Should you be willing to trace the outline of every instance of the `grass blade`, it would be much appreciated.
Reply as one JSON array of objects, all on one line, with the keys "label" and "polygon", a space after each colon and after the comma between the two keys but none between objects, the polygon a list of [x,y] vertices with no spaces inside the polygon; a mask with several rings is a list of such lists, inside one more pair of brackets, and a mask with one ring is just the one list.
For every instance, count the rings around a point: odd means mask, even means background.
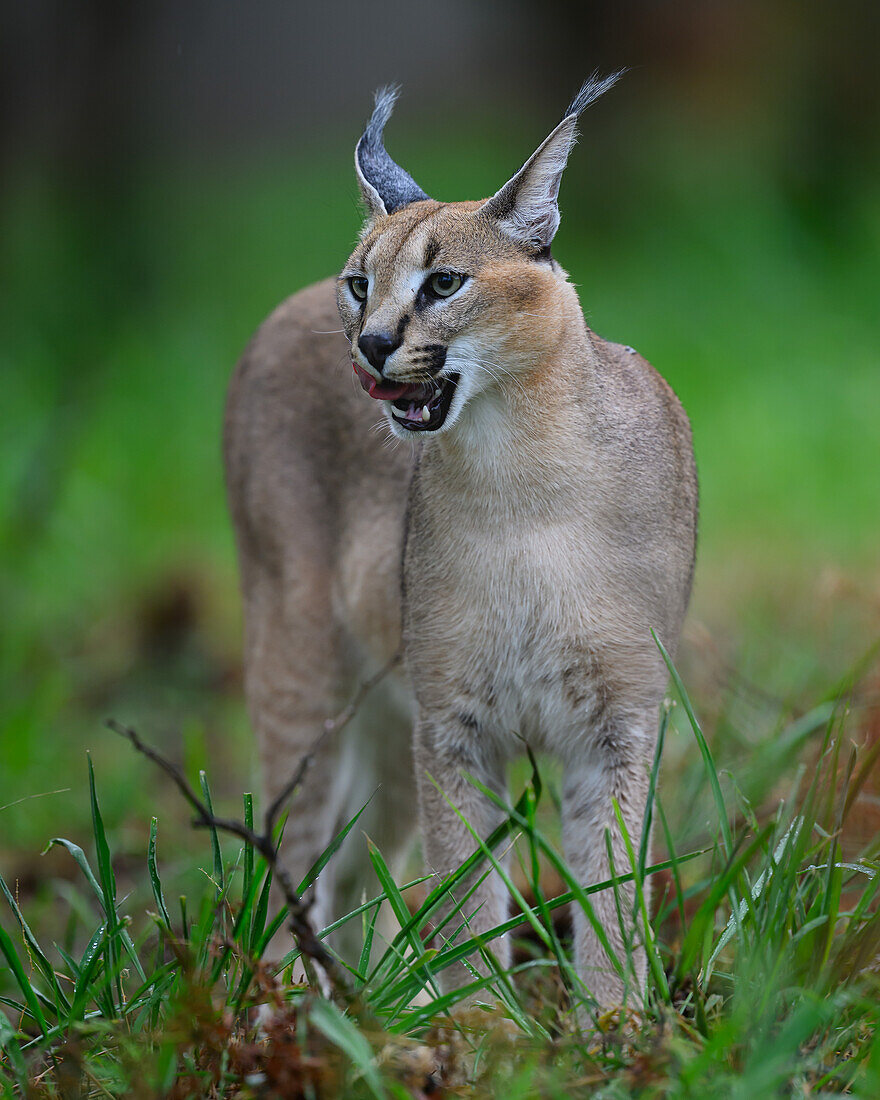
[{"label": "grass blade", "polygon": [[159,915],[164,923],[167,931],[171,932],[171,921],[166,906],[161,885],[157,861],[157,818],[152,816],[151,821],[148,848],[148,868],[154,900],[157,906]]},{"label": "grass blade", "polygon": [[25,999],[29,1013],[42,1032],[44,1036],[48,1034],[48,1026],[35,991],[32,986],[23,968],[12,940],[6,931],[0,925],[0,950],[6,958],[9,967]]},{"label": "grass blade", "polygon": [[98,865],[98,875],[105,914],[109,921],[116,921],[116,883],[108,844],[97,798],[94,771],[90,755],[87,754],[89,779],[89,786],[92,821]]},{"label": "grass blade", "polygon": [[46,853],[54,846],[60,846],[66,849],[80,868],[91,888],[101,904],[103,911],[104,896],[101,886],[97,880],[85,854],[82,848],[65,838],[55,837],[48,842],[42,854]]},{"label": "grass blade", "polygon": [[121,965],[118,959],[117,939],[121,942],[132,963],[141,979],[147,979],[130,936],[119,919],[116,907],[116,881],[112,866],[112,861],[97,797],[94,773],[91,757],[87,754],[89,777],[90,801],[94,836],[99,869],[99,879],[102,899],[105,915],[109,923],[108,948],[112,956],[111,970],[117,977],[118,1006],[122,1007],[123,999],[121,984]]},{"label": "grass blade", "polygon": [[82,1020],[84,1015],[85,1007],[90,999],[92,979],[100,960],[109,928],[108,924],[104,923],[95,932],[87,945],[80,962],[73,995],[73,1001],[70,1014],[71,1020]]},{"label": "grass blade", "polygon": [[[410,913],[402,894],[395,882],[379,850],[368,837],[368,854],[378,879],[394,915],[401,929],[401,934],[394,939],[396,945],[399,939],[412,950],[414,959],[425,953],[425,947],[418,933],[410,927],[411,923]],[[429,969],[425,969],[424,981],[430,984],[433,995],[439,994]]]},{"label": "grass blade", "polygon": [[189,943],[190,937],[190,931],[188,922],[187,905],[187,900],[186,895],[179,895],[179,904],[181,919],[181,938],[184,943]]},{"label": "grass blade", "polygon": [[[246,843],[244,849],[244,862],[242,892],[242,912],[238,932],[234,936],[238,941],[246,944],[250,943],[251,935],[251,920],[254,897],[253,887],[254,877],[254,850],[252,844]],[[254,827],[253,798],[252,793],[246,792],[243,796],[244,820],[245,826],[252,831]]]},{"label": "grass blade", "polygon": [[733,841],[728,814],[712,754],[696,716],[684,685],[668,653],[656,633],[652,631],[653,638],[666,664],[689,721],[693,733],[699,747],[715,802],[726,856],[729,860],[733,853]]},{"label": "grass blade", "polygon": [[51,989],[55,998],[56,1010],[59,1014],[67,1012],[70,1006],[68,1000],[59,985],[54,969],[25,920],[15,899],[2,876],[0,874],[0,891],[4,896],[19,924],[30,956],[37,966]]},{"label": "grass blade", "polygon": [[615,797],[612,801],[613,810],[625,848],[630,865],[634,872],[634,883],[636,898],[636,906],[641,918],[643,943],[646,951],[650,970],[656,986],[660,992],[665,1003],[669,1004],[671,1000],[668,984],[658,952],[648,911],[644,889],[644,880],[641,869],[642,852],[636,857],[626,824],[617,799]]},{"label": "grass blade", "polygon": [[645,808],[639,848],[638,865],[639,874],[643,877],[647,861],[648,851],[653,822],[653,814],[660,768],[667,730],[670,718],[670,707],[668,701],[664,701],[661,710],[661,716],[649,780],[649,784]]},{"label": "grass blade", "polygon": [[359,958],[357,969],[360,974],[367,975],[373,942],[380,906],[376,905],[370,914],[369,910],[365,911],[362,916],[363,943]]},{"label": "grass blade", "polygon": [[[224,889],[224,871],[221,848],[217,829],[214,825],[209,824],[213,862],[213,879],[218,896],[222,894]],[[199,775],[200,786],[208,811],[213,819],[214,813],[209,784],[205,770],[200,770]],[[222,913],[222,908],[217,910]]]},{"label": "grass blade", "polygon": [[27,1070],[24,1058],[18,1040],[18,1034],[7,1019],[4,1013],[0,1012],[0,1048],[5,1054],[13,1070],[20,1095],[27,1096],[29,1091]]},{"label": "grass blade", "polygon": [[350,821],[340,830],[311,867],[297,888],[297,892],[300,896],[313,884],[329,861],[337,852],[356,823],[369,805],[372,800],[372,795]]},{"label": "grass blade", "polygon": [[309,1020],[331,1042],[344,1053],[363,1078],[370,1091],[377,1100],[386,1100],[387,1093],[374,1063],[373,1050],[354,1022],[343,1015],[339,1009],[330,1001],[322,998],[314,1001],[309,1009]]}]

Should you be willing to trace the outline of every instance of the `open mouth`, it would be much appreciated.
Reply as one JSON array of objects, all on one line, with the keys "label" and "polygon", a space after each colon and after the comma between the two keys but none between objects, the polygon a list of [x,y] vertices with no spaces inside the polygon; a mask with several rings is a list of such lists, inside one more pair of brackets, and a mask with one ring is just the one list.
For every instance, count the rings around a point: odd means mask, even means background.
[{"label": "open mouth", "polygon": [[459,376],[455,374],[447,378],[441,378],[431,382],[412,385],[407,387],[407,392],[391,401],[390,411],[396,422],[409,431],[432,431],[441,427],[447,416]]},{"label": "open mouth", "polygon": [[354,370],[366,392],[375,399],[389,401],[391,415],[400,426],[410,431],[436,431],[445,422],[460,375],[456,374],[419,383],[397,383],[390,381],[378,381],[353,362]]}]

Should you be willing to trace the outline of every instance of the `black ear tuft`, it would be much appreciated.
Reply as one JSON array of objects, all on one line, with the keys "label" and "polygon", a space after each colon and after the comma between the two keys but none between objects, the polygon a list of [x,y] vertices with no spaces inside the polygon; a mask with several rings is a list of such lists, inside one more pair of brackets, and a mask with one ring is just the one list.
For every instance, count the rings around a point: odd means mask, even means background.
[{"label": "black ear tuft", "polygon": [[599,78],[598,71],[594,71],[584,83],[565,112],[563,118],[573,115],[579,115],[597,99],[610,89],[628,70],[624,68],[603,78]]},{"label": "black ear tuft", "polygon": [[516,174],[490,199],[479,209],[482,214],[493,219],[503,231],[535,256],[544,256],[552,241],[560,221],[557,200],[561,178],[571,149],[576,141],[578,114],[616,83],[622,72],[601,79],[594,73],[583,85],[565,113],[562,120]]},{"label": "black ear tuft", "polygon": [[390,214],[412,202],[424,200],[430,198],[408,174],[391,159],[384,147],[383,133],[400,89],[393,86],[386,86],[376,91],[374,111],[356,148],[355,159],[356,169],[365,201],[373,214]]}]

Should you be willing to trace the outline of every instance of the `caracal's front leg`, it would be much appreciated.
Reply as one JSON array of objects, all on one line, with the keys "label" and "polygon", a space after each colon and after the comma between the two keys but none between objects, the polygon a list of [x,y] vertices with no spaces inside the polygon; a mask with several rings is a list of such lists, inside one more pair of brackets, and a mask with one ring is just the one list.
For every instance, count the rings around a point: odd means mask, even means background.
[{"label": "caracal's front leg", "polygon": [[[654,722],[649,714],[641,714],[637,720],[611,722],[591,733],[582,757],[566,761],[563,788],[563,838],[566,860],[582,886],[588,886],[611,878],[606,831],[610,834],[614,871],[619,877],[633,870],[613,807],[613,799],[618,803],[635,854],[639,849],[654,739]],[[616,969],[581,905],[572,902],[576,971],[601,1009],[625,1003],[638,1007],[643,1000],[646,972],[646,958],[641,931],[634,916],[635,889],[632,883],[619,886],[616,899],[613,888],[589,896],[595,914],[624,973]]]},{"label": "caracal's front leg", "polygon": [[[503,762],[479,737],[479,731],[453,713],[427,713],[420,711],[413,738],[422,840],[427,867],[438,874],[440,880],[459,867],[478,848],[478,841],[452,807],[456,808],[480,839],[485,840],[504,817],[499,809],[464,776],[466,772],[499,794],[504,791]],[[445,925],[440,935],[448,939],[467,918],[468,925],[455,938],[459,943],[473,935],[485,933],[505,920],[507,915],[507,891],[498,873],[490,870],[489,874]],[[442,971],[439,976],[442,989],[449,991],[473,980],[473,975],[461,962]],[[503,967],[509,966],[510,950],[508,938],[504,935],[488,945]],[[452,895],[459,904],[489,866],[484,862],[478,875],[458,886]],[[480,974],[487,971],[478,953],[468,960]],[[437,924],[448,915],[452,906],[446,906],[437,919]],[[495,851],[495,858],[502,859],[501,851]]]}]

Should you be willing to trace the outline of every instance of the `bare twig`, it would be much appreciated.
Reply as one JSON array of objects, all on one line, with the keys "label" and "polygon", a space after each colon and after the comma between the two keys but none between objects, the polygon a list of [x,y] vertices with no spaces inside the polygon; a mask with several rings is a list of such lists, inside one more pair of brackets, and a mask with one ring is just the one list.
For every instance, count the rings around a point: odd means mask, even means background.
[{"label": "bare twig", "polygon": [[169,776],[196,813],[194,824],[200,827],[211,827],[238,836],[260,853],[272,870],[274,879],[282,891],[288,913],[290,929],[302,954],[304,970],[311,986],[317,987],[317,978],[313,963],[321,967],[334,994],[344,995],[347,991],[347,983],[338,964],[317,935],[308,916],[308,904],[299,897],[294,888],[291,879],[278,860],[278,853],[271,834],[260,834],[236,820],[216,817],[196,794],[181,771],[155,749],[142,741],[136,731],[113,720],[108,720],[108,727],[128,740],[134,748],[156,764]]},{"label": "bare twig", "polygon": [[301,953],[306,975],[312,988],[318,988],[314,963],[322,970],[333,993],[344,998],[349,994],[348,984],[342,969],[317,934],[308,915],[309,904],[299,896],[289,875],[280,862],[274,836],[277,819],[285,803],[302,781],[322,741],[331,734],[339,732],[355,715],[365,697],[402,659],[400,651],[372,677],[361,684],[350,702],[336,718],[327,720],[311,748],[301,759],[292,777],[266,811],[263,832],[259,833],[237,820],[217,817],[196,793],[181,770],[154,748],[143,741],[136,731],[112,719],[106,723],[109,728],[129,741],[136,750],[152,761],[169,776],[196,814],[195,826],[218,829],[239,837],[254,848],[266,861],[283,895],[288,914],[290,930]]},{"label": "bare twig", "polygon": [[326,720],[321,731],[306,754],[302,757],[296,770],[289,782],[285,785],[267,809],[264,821],[264,834],[273,836],[278,816],[282,808],[294,791],[299,786],[312,763],[316,752],[322,743],[329,735],[340,732],[354,717],[366,696],[382,680],[399,664],[402,658],[402,650],[398,649],[392,658],[369,679],[361,683],[349,703],[335,718]]},{"label": "bare twig", "polygon": [[327,720],[324,725],[324,733],[338,733],[354,716],[365,698],[374,687],[378,685],[402,660],[402,649],[398,649],[388,662],[371,677],[360,685],[349,703],[336,718]]}]

